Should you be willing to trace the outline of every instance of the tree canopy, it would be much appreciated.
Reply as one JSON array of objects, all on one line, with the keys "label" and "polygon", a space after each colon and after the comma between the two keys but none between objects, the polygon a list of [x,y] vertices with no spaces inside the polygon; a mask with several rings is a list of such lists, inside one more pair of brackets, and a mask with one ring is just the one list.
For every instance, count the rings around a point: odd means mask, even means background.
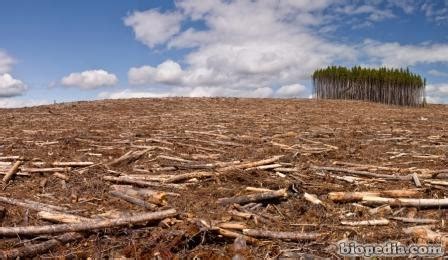
[{"label": "tree canopy", "polygon": [[388,104],[411,106],[415,106],[422,105],[424,100],[424,94],[426,82],[421,76],[411,72],[407,69],[395,69],[382,67],[377,69],[373,68],[363,68],[359,66],[349,68],[338,66],[330,66],[324,69],[319,69],[314,72],[313,77],[314,94],[317,99],[349,99],[370,101]]}]

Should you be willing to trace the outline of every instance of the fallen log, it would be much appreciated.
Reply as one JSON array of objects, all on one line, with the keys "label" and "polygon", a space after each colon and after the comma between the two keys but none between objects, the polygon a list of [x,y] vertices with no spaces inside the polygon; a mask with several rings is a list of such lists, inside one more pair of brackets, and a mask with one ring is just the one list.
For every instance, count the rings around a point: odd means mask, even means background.
[{"label": "fallen log", "polygon": [[232,204],[244,204],[252,202],[256,202],[260,201],[273,199],[286,198],[288,195],[286,189],[281,189],[281,190],[266,192],[262,192],[254,194],[245,195],[233,197],[226,198],[222,198],[218,199],[218,203],[223,205]]},{"label": "fallen log", "polygon": [[67,172],[71,170],[71,168],[69,167],[63,167],[45,168],[26,168],[22,167],[21,170],[22,172],[33,173],[40,173],[57,172]]},{"label": "fallen log", "polygon": [[144,213],[137,215],[107,220],[97,220],[89,222],[84,223],[64,224],[60,224],[40,226],[7,227],[0,227],[0,235],[3,236],[31,235],[52,234],[57,233],[72,232],[76,232],[92,230],[104,228],[109,228],[152,221],[159,220],[170,217],[174,217],[178,214],[175,209],[165,210],[156,212]]},{"label": "fallen log", "polygon": [[319,233],[313,233],[291,232],[281,232],[264,230],[248,229],[243,229],[243,234],[251,237],[260,238],[278,239],[283,240],[298,241],[302,241],[306,240],[306,241],[319,239],[318,238],[322,235]]},{"label": "fallen log", "polygon": [[207,172],[192,172],[190,173],[180,174],[165,180],[164,182],[167,183],[174,183],[179,182],[190,179],[195,178],[205,178],[215,176],[215,174]]},{"label": "fallen log", "polygon": [[243,235],[239,233],[225,229],[221,228],[217,228],[219,234],[224,237],[231,238],[237,238],[241,237],[247,241],[249,243],[254,245],[258,244],[258,240],[252,237]]},{"label": "fallen log", "polygon": [[353,170],[344,168],[334,167],[333,167],[311,166],[312,169],[317,170],[323,170],[328,171],[341,172],[348,173],[361,176],[365,176],[369,177],[385,179],[396,180],[412,180],[412,175],[400,176],[384,174],[380,174],[364,171]]},{"label": "fallen log", "polygon": [[413,227],[403,228],[403,232],[406,234],[413,235],[428,242],[437,243],[441,243],[444,247],[448,247],[448,234],[446,233],[438,233],[431,230],[430,231],[430,226],[415,226]]},{"label": "fallen log", "polygon": [[234,165],[217,169],[218,171],[223,172],[234,170],[250,168],[273,163],[277,161],[283,157],[283,155],[278,155],[280,156],[275,156],[271,158],[266,159],[254,162],[243,163],[238,165]]},{"label": "fallen log", "polygon": [[374,219],[376,220],[372,220],[354,221],[341,221],[342,226],[343,225],[354,226],[372,226],[383,225],[387,225],[390,223],[389,220],[385,219]]},{"label": "fallen log", "polygon": [[82,223],[88,221],[92,221],[93,219],[88,218],[80,216],[64,213],[59,213],[43,211],[37,212],[37,216],[41,219],[52,222],[61,223]]},{"label": "fallen log", "polygon": [[397,197],[409,197],[418,195],[420,191],[419,189],[410,189],[408,190],[388,190],[378,191],[356,192],[331,192],[328,194],[328,198],[333,201],[336,202],[351,202],[362,201],[364,196],[386,196],[394,198]]},{"label": "fallen log", "polygon": [[427,208],[443,208],[448,207],[448,198],[442,199],[417,199],[395,198],[388,198],[372,196],[364,196],[362,199],[363,204],[368,205],[382,205],[387,204],[393,207],[406,207]]},{"label": "fallen log", "polygon": [[13,205],[21,207],[38,211],[57,212],[63,212],[68,210],[67,208],[41,203],[28,200],[19,200],[17,199],[4,197],[0,196],[0,202],[2,202]]},{"label": "fallen log", "polygon": [[151,149],[145,149],[147,150],[139,151],[130,151],[122,156],[118,158],[107,164],[109,166],[116,166],[122,164],[127,164],[137,160],[142,156],[147,153]]},{"label": "fallen log", "polygon": [[425,224],[434,224],[439,222],[439,221],[435,219],[419,218],[414,218],[396,217],[391,217],[390,219],[396,220],[399,221],[406,223],[410,223]]},{"label": "fallen log", "polygon": [[307,193],[305,191],[304,196],[305,200],[309,201],[310,202],[315,205],[324,205],[322,201],[319,199],[318,199],[316,195]]},{"label": "fallen log", "polygon": [[119,191],[110,191],[110,194],[125,201],[142,207],[149,210],[153,210],[157,209],[157,205],[150,203],[147,202],[143,200],[126,194]]},{"label": "fallen log", "polygon": [[83,167],[90,166],[94,165],[94,162],[54,162],[53,161],[52,166],[57,167]]},{"label": "fallen log", "polygon": [[12,167],[11,167],[3,178],[3,183],[7,183],[16,175],[19,170],[19,168],[22,163],[22,161],[16,161]]},{"label": "fallen log", "polygon": [[0,251],[0,259],[14,259],[23,257],[27,257],[27,258],[39,255],[44,253],[55,247],[65,244],[72,241],[81,239],[84,237],[78,233],[67,233],[62,235],[55,237],[47,241],[41,243],[30,245],[26,245],[20,248],[7,250],[8,251]]},{"label": "fallen log", "polygon": [[180,194],[160,191],[156,191],[148,189],[138,189],[128,185],[112,185],[111,188],[131,196],[135,196],[144,198],[147,201],[154,204],[162,206],[166,205],[166,197],[169,196],[180,196]]},{"label": "fallen log", "polygon": [[179,184],[174,184],[150,182],[140,180],[126,177],[122,177],[104,176],[103,179],[109,181],[118,183],[131,184],[138,186],[145,187],[156,187],[167,188],[180,189],[184,189],[185,187]]}]

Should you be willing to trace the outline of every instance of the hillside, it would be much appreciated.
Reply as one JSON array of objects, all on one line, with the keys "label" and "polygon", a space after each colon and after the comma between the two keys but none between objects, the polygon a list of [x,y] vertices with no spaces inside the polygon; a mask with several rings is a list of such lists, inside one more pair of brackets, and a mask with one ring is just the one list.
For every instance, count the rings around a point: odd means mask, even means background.
[{"label": "hillside", "polygon": [[[237,254],[264,257],[310,255],[333,256],[337,253],[331,245],[345,238],[372,243],[393,240],[408,244],[415,242],[437,242],[414,229],[405,229],[419,224],[406,222],[404,218],[421,219],[435,226],[431,229],[438,234],[447,233],[448,229],[441,220],[448,217],[448,211],[436,205],[424,209],[395,200],[377,202],[378,197],[398,197],[442,199],[448,195],[448,168],[447,162],[448,138],[448,106],[433,105],[423,108],[404,108],[363,102],[267,99],[207,98],[170,98],[166,99],[138,99],[67,103],[29,108],[0,110],[0,171],[4,176],[17,161],[21,161],[18,171],[0,193],[0,204],[6,211],[0,230],[0,249],[6,250],[50,242],[54,247],[42,249],[42,256],[51,257],[75,255],[80,257],[129,256],[160,256],[164,258],[174,256],[233,256]],[[79,223],[133,216],[145,212],[165,211],[176,209],[163,220],[89,230],[69,235],[65,244],[51,239],[62,234],[35,233],[30,235],[7,235],[5,227],[49,225],[56,222]],[[300,232],[291,240],[261,237],[256,231]],[[374,199],[367,201],[361,196],[333,193],[375,191]],[[243,232],[248,235],[246,247],[234,246],[234,236]],[[380,226],[361,226],[363,220],[380,220]],[[33,209],[30,201],[52,205]],[[254,194],[236,201],[221,199]],[[418,189],[412,176],[414,172],[421,183]],[[129,197],[136,199],[139,205],[129,203]],[[56,213],[66,213],[65,218],[55,217]],[[270,199],[259,200],[261,192]],[[371,210],[384,204],[390,205],[376,210]],[[5,203],[12,198],[20,201]]]}]

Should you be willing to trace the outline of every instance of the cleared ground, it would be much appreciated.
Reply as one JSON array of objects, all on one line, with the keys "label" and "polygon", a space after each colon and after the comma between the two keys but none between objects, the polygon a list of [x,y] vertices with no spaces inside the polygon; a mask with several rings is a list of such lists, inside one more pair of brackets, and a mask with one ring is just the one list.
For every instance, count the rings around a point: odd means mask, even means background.
[{"label": "cleared ground", "polygon": [[[49,204],[66,208],[66,213],[96,220],[174,208],[179,215],[160,221],[80,232],[83,237],[47,250],[42,256],[55,257],[75,255],[100,257],[109,256],[147,257],[158,255],[163,258],[175,256],[230,257],[238,254],[256,257],[297,256],[305,254],[331,257],[337,255],[333,244],[345,238],[362,242],[400,241],[406,244],[417,242],[437,243],[419,232],[404,233],[402,229],[418,225],[398,218],[425,219],[433,225],[429,229],[440,235],[448,231],[443,220],[447,219],[447,210],[437,206],[427,209],[390,203],[391,208],[376,213],[369,211],[379,205],[359,206],[366,203],[363,198],[340,203],[328,197],[330,192],[409,190],[410,198],[445,198],[448,191],[447,155],[448,147],[448,106],[433,105],[423,108],[405,108],[360,102],[338,101],[208,98],[200,99],[172,98],[166,99],[142,99],[83,102],[19,109],[0,110],[0,172],[6,173],[16,161],[23,160],[18,173],[0,192],[0,196]],[[140,188],[167,192],[158,208],[146,209],[111,194],[115,183],[104,176],[141,181]],[[297,232],[317,235],[310,239],[291,241],[273,238],[258,238],[252,245],[246,237],[247,246],[240,249],[226,230],[241,234],[243,229]],[[36,210],[0,202],[6,212],[2,222],[3,227],[48,225],[53,223],[39,218]],[[287,189],[287,194],[276,199],[256,201],[248,206],[218,203],[219,198],[261,193],[246,187],[276,190]],[[5,250],[42,243],[60,234],[40,235],[1,236],[0,249]],[[64,168],[56,172],[39,172],[38,168],[56,168],[55,162],[93,162],[92,166]],[[147,151],[138,157],[109,164],[130,151]],[[358,226],[357,220],[384,220],[389,222],[378,226]],[[417,190],[414,180],[407,177],[392,179],[383,176],[408,176],[417,173],[422,187]],[[171,177],[199,171],[199,176],[177,180]],[[244,164],[273,158],[266,163],[260,162],[252,168]],[[228,223],[237,224],[235,230],[225,227]],[[320,200],[322,204],[312,204],[313,198]],[[391,197],[386,194],[375,194],[381,197]],[[324,170],[323,166],[338,168]],[[377,173],[373,177],[365,173]]]}]

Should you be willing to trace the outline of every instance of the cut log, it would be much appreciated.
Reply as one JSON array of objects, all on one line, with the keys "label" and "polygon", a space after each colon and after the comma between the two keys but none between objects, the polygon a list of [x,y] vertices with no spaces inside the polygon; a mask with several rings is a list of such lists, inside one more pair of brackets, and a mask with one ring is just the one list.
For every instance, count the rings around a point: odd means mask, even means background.
[{"label": "cut log", "polygon": [[110,194],[125,201],[142,207],[149,210],[155,210],[157,207],[157,205],[150,203],[147,202],[143,200],[126,194],[119,191],[111,191]]},{"label": "cut log", "polygon": [[406,223],[410,223],[425,224],[434,224],[439,222],[439,221],[434,219],[418,218],[414,218],[396,217],[391,217],[390,219],[396,220],[399,221]]},{"label": "cut log", "polygon": [[[111,188],[126,194],[130,196],[142,197],[143,198],[147,201],[154,204],[161,206],[167,205],[166,204],[166,198],[168,195],[172,196],[173,194],[161,191],[156,191],[148,189],[141,189],[133,188],[132,186],[124,185],[112,185]],[[176,196],[180,196],[177,193],[173,195]]]},{"label": "cut log", "polygon": [[156,187],[167,188],[180,189],[184,189],[186,188],[182,185],[178,184],[158,183],[154,182],[149,182],[140,180],[127,177],[122,177],[104,176],[103,179],[109,181],[119,183],[130,184],[142,187]]},{"label": "cut log", "polygon": [[245,169],[246,171],[257,170],[266,170],[278,168],[283,166],[280,164],[269,164],[267,165],[263,165],[249,168]]},{"label": "cut log", "polygon": [[446,233],[438,233],[431,230],[430,231],[430,227],[426,226],[415,226],[413,227],[403,228],[403,232],[406,234],[413,235],[428,242],[437,243],[441,243],[444,247],[448,247],[448,234]]},{"label": "cut log", "polygon": [[78,233],[67,233],[62,235],[55,237],[47,241],[36,244],[30,245],[26,245],[20,248],[3,251],[0,252],[0,258],[3,259],[30,258],[39,255],[43,254],[51,249],[56,247],[67,243],[72,241],[81,239],[84,237]]},{"label": "cut log", "polygon": [[318,199],[316,195],[307,193],[305,191],[304,196],[305,200],[309,201],[310,202],[315,205],[324,205],[322,201],[319,199]]},{"label": "cut log", "polygon": [[223,205],[232,204],[246,204],[246,203],[262,201],[266,200],[275,199],[286,198],[288,195],[286,189],[283,189],[275,191],[265,192],[254,194],[239,196],[227,198],[222,198],[218,199],[218,203]]},{"label": "cut log", "polygon": [[412,178],[414,182],[416,187],[420,187],[422,186],[418,176],[415,172],[412,174]]},{"label": "cut log", "polygon": [[234,170],[252,168],[250,167],[255,167],[259,166],[273,163],[277,161],[283,157],[283,155],[278,155],[280,156],[275,156],[271,158],[266,159],[254,162],[243,163],[238,165],[229,166],[227,167],[219,168],[218,171],[223,172]]},{"label": "cut log", "polygon": [[12,167],[9,170],[6,174],[3,179],[3,181],[5,184],[9,182],[16,174],[19,170],[19,168],[22,163],[22,161],[16,161]]},{"label": "cut log", "polygon": [[374,219],[376,220],[372,220],[354,221],[341,221],[342,226],[343,225],[354,226],[372,226],[383,225],[387,225],[390,223],[389,220],[385,219]]},{"label": "cut log", "polygon": [[217,226],[220,228],[229,229],[242,230],[247,228],[247,227],[244,223],[238,222],[227,222],[223,223],[219,223]]},{"label": "cut log", "polygon": [[266,188],[248,187],[247,186],[245,190],[247,191],[260,192],[271,192],[275,190],[271,190]]},{"label": "cut log", "polygon": [[419,194],[420,190],[416,189],[411,189],[409,190],[388,190],[378,191],[356,192],[331,192],[328,194],[328,198],[333,201],[336,202],[351,202],[362,201],[364,196],[377,196],[400,197],[408,197],[415,196]]},{"label": "cut log", "polygon": [[94,162],[54,162],[53,161],[52,166],[57,167],[83,167],[90,166],[94,165]]},{"label": "cut log", "polygon": [[385,174],[381,174],[373,173],[365,171],[352,170],[350,169],[335,167],[329,167],[315,166],[310,167],[315,170],[321,170],[337,172],[341,172],[348,173],[361,176],[365,176],[369,177],[385,179],[396,180],[412,180],[412,175],[400,176]]},{"label": "cut log", "polygon": [[149,151],[151,150],[149,149],[145,149],[147,150],[139,151],[130,151],[122,156],[116,159],[109,163],[108,162],[108,166],[117,166],[121,164],[128,164],[132,162],[137,160]]},{"label": "cut log", "polygon": [[236,232],[221,228],[217,228],[219,234],[224,237],[230,238],[234,238],[243,237],[249,244],[253,244],[254,245],[258,244],[258,240],[254,238],[249,236],[245,236],[237,232]]},{"label": "cut log", "polygon": [[160,155],[156,157],[159,158],[167,160],[181,162],[190,163],[193,161],[177,157],[163,155]]},{"label": "cut log", "polygon": [[56,172],[68,172],[72,169],[69,167],[64,167],[46,168],[26,168],[22,167],[21,170],[22,172],[35,173],[39,173]]},{"label": "cut log", "polygon": [[50,234],[70,232],[76,232],[99,229],[104,228],[109,228],[134,224],[159,220],[170,217],[173,217],[177,215],[176,209],[171,209],[155,212],[144,213],[128,217],[119,218],[107,220],[98,220],[84,223],[66,224],[60,224],[41,226],[8,227],[0,227],[0,236],[7,236],[28,235],[32,236],[44,234]]},{"label": "cut log", "polygon": [[0,196],[0,202],[2,202],[21,207],[38,211],[59,212],[63,212],[68,210],[67,208],[41,203],[28,200],[19,200],[17,199],[4,197]]},{"label": "cut log", "polygon": [[190,173],[180,174],[165,180],[164,182],[167,183],[174,183],[179,182],[190,179],[197,178],[206,178],[210,177],[215,176],[215,174],[207,172],[192,172]]},{"label": "cut log", "polygon": [[63,213],[57,213],[44,211],[40,211],[37,215],[39,218],[47,221],[59,223],[82,223],[88,221],[92,221],[93,219],[75,215]]},{"label": "cut log", "polygon": [[382,205],[387,204],[393,207],[406,207],[427,208],[443,208],[448,207],[448,198],[442,199],[417,199],[395,198],[388,198],[372,196],[364,196],[362,200],[363,204],[370,205]]},{"label": "cut log", "polygon": [[314,240],[318,239],[321,235],[320,233],[313,233],[291,232],[285,232],[271,231],[265,230],[247,229],[243,229],[243,234],[244,234],[251,237],[260,238],[278,239],[282,240],[297,241],[305,241]]}]

